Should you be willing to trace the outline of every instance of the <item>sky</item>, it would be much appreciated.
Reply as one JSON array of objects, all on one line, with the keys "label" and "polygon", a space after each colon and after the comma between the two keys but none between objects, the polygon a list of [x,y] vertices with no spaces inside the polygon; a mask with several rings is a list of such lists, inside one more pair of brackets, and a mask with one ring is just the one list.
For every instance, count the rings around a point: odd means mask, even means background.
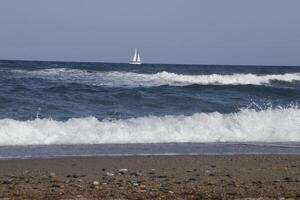
[{"label": "sky", "polygon": [[300,65],[300,0],[178,0],[51,0],[47,1],[35,0],[0,0],[0,59],[67,61],[116,62],[127,62],[132,58],[135,46],[139,49],[143,63],[214,64],[253,65]]}]

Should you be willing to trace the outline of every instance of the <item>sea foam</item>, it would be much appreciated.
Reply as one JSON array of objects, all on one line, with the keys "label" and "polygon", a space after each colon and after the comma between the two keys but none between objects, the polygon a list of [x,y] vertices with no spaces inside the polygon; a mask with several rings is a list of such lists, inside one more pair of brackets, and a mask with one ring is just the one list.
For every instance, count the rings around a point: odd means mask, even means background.
[{"label": "sea foam", "polygon": [[188,75],[172,73],[164,71],[153,74],[145,74],[129,72],[112,71],[108,72],[90,71],[77,69],[57,68],[46,69],[30,71],[22,70],[15,70],[15,72],[19,73],[56,81],[73,82],[91,85],[114,87],[152,87],[165,85],[174,86],[183,86],[195,84],[202,85],[265,85],[269,84],[273,81],[283,81],[285,82],[300,81],[300,73],[271,74],[266,75],[248,74],[239,74],[223,75],[219,74],[199,75]]},{"label": "sea foam", "polygon": [[189,142],[193,143],[202,142],[300,142],[300,108],[286,108],[282,109],[278,108],[265,110],[243,109],[237,113],[223,114],[217,112],[211,113],[199,113],[189,116],[150,116],[119,120],[106,120],[100,121],[93,117],[83,118],[73,118],[63,122],[49,119],[38,119],[27,121],[19,121],[11,119],[0,119],[0,145],[37,145],[60,144],[109,144],[114,143],[118,144],[135,143],[178,143]]}]

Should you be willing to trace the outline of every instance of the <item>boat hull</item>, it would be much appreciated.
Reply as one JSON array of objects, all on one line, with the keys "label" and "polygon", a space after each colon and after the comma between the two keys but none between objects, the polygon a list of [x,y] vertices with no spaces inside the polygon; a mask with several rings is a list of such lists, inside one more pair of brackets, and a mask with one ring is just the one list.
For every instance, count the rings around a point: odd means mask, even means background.
[{"label": "boat hull", "polygon": [[131,62],[128,64],[136,65],[140,65],[142,63],[138,62]]}]

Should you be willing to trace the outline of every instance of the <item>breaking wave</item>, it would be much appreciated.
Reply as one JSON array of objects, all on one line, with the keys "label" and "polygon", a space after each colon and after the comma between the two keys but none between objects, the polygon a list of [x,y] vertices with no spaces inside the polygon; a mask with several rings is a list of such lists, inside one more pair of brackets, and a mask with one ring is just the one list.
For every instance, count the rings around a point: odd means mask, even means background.
[{"label": "breaking wave", "polygon": [[297,106],[293,108],[272,108],[258,111],[253,109],[243,109],[237,113],[223,114],[217,112],[211,113],[197,113],[191,116],[151,116],[119,120],[106,120],[100,121],[93,117],[83,118],[73,118],[66,121],[57,121],[49,119],[37,119],[29,121],[19,121],[11,119],[4,119],[0,120],[0,145],[32,145],[65,144],[110,144],[114,143],[118,144],[135,143],[178,143],[189,142],[193,143],[202,142],[300,142],[300,110]]},{"label": "breaking wave", "polygon": [[31,71],[19,70],[15,70],[15,72],[32,75],[38,77],[58,81],[82,83],[90,85],[114,87],[151,87],[164,85],[175,86],[183,86],[195,84],[202,85],[256,85],[271,84],[272,81],[283,81],[285,82],[300,81],[300,73],[272,74],[267,75],[247,74],[241,74],[223,75],[219,74],[201,75],[187,75],[172,73],[164,71],[153,74],[143,74],[131,72],[121,72],[117,71],[105,72],[90,71],[77,69],[56,68],[54,69],[47,69]]}]

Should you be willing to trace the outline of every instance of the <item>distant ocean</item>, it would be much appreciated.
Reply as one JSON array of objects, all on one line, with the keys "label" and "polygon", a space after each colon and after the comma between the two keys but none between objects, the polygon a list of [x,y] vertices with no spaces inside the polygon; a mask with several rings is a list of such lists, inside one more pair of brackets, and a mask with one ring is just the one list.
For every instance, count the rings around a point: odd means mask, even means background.
[{"label": "distant ocean", "polygon": [[133,65],[125,64],[19,61],[0,61],[0,158],[13,158],[90,155],[137,155],[160,154],[220,154],[269,153],[300,153],[300,67],[278,66],[169,65],[159,64],[151,64]]}]

